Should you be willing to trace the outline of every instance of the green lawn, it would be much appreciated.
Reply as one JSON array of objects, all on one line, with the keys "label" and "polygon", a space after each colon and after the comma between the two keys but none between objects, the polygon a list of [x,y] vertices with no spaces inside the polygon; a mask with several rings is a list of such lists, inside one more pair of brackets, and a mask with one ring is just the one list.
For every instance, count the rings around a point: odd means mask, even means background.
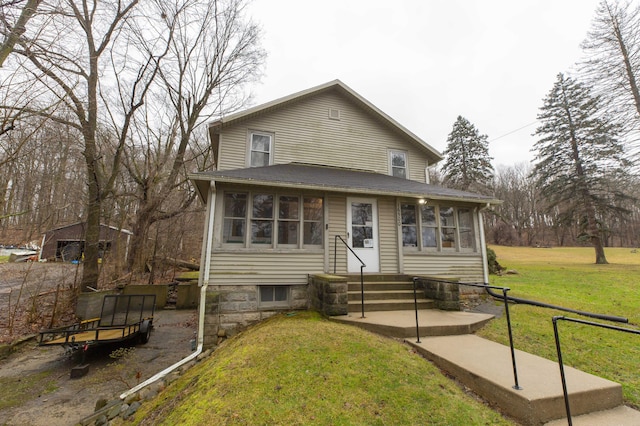
[{"label": "green lawn", "polygon": [[[640,322],[640,253],[634,253],[631,249],[613,248],[605,249],[609,265],[595,265],[594,248],[531,248],[494,246],[498,262],[508,269],[517,271],[518,275],[490,276],[491,284],[510,288],[509,295],[535,300],[579,310],[625,317],[629,319],[629,325],[602,321],[563,312],[523,305],[510,305],[515,347],[557,361],[552,321],[554,314],[638,330]],[[623,384],[624,402],[640,408],[640,335],[620,332],[568,322],[560,320],[559,325],[564,363],[582,370]],[[478,334],[508,345],[505,316],[482,329]]]},{"label": "green lawn", "polygon": [[209,358],[193,367],[152,401],[144,404],[136,415],[134,424],[153,425],[227,425],[391,425],[420,424],[455,425],[503,425],[512,424],[480,402],[465,393],[435,367],[405,345],[360,329],[322,319],[317,313],[305,312],[278,316],[257,325],[229,340]]}]

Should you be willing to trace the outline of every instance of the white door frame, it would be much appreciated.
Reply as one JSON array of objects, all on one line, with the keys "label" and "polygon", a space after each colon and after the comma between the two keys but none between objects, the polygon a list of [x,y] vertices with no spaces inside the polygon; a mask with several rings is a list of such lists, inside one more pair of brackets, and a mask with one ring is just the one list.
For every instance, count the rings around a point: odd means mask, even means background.
[{"label": "white door frame", "polygon": [[[363,270],[365,272],[379,272],[380,267],[379,250],[380,245],[379,242],[377,201],[375,198],[367,198],[347,197],[347,233],[349,245],[366,266]],[[352,207],[353,203],[366,204],[371,204],[371,217],[357,219],[355,225],[353,222],[353,212]],[[355,257],[351,252],[347,250],[347,268],[348,272],[360,272],[361,263]],[[357,247],[354,246],[354,229],[356,229],[358,234],[355,239]]]}]

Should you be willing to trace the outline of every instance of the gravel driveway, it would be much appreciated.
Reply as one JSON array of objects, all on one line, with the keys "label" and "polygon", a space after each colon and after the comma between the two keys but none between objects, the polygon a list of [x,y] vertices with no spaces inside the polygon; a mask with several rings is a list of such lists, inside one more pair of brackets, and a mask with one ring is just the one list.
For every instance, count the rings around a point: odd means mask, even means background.
[{"label": "gravel driveway", "polygon": [[82,378],[70,379],[71,368],[78,364],[77,360],[65,354],[61,347],[38,347],[34,341],[23,344],[18,351],[0,362],[0,386],[17,389],[23,385],[28,386],[20,405],[0,410],[0,425],[41,425],[45,426],[71,425],[94,412],[96,402],[100,399],[112,400],[124,391],[178,361],[191,353],[191,342],[197,327],[196,311],[192,310],[158,310],[154,317],[154,329],[148,344],[135,346],[126,357],[118,360],[110,357],[115,347],[87,355],[86,363],[90,365],[88,374]]}]

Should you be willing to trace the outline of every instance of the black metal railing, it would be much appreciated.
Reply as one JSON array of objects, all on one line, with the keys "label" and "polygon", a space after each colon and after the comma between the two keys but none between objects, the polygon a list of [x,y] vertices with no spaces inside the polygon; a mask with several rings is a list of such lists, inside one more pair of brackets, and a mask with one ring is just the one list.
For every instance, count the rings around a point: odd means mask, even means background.
[{"label": "black metal railing", "polygon": [[[583,316],[615,322],[628,323],[628,318],[611,315],[595,313],[568,308],[560,306],[537,301],[530,300],[518,297],[508,296],[508,301],[518,304],[523,304],[540,307],[574,313]],[[491,285],[486,288],[487,293],[493,297],[500,299],[501,296],[491,291]]]},{"label": "black metal railing", "polygon": [[572,426],[572,421],[565,374],[558,328],[558,321],[563,320],[612,330],[624,332],[640,335],[640,331],[638,330],[624,328],[606,324],[599,323],[562,316],[554,316],[552,319],[553,324],[555,341],[562,384],[566,413],[569,426]]},{"label": "black metal railing", "polygon": [[[500,298],[503,300],[505,308],[505,313],[507,324],[509,340],[514,380],[514,384],[513,389],[517,390],[521,390],[518,379],[516,359],[509,310],[507,293],[510,289],[506,287],[493,286],[483,283],[466,283],[433,279],[429,278],[428,280],[432,282],[436,282],[448,284],[453,284],[458,286],[462,285],[483,288],[486,290],[491,289],[497,289],[502,290],[503,296]],[[416,323],[417,343],[420,343],[418,317],[416,281],[420,279],[420,277],[413,277],[414,293],[414,300]]]},{"label": "black metal railing", "polygon": [[337,243],[338,239],[343,243],[346,248],[350,251],[361,264],[360,268],[361,302],[361,306],[362,318],[365,318],[364,290],[363,270],[367,266],[340,235],[335,235],[334,242],[334,275],[336,274],[337,254]]}]

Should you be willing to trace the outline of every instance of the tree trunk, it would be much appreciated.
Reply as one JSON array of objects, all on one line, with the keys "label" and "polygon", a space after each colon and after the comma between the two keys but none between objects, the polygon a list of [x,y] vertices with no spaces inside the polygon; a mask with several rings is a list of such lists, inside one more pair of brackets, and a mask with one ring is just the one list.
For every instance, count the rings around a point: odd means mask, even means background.
[{"label": "tree trunk", "polygon": [[81,291],[86,292],[91,291],[89,287],[96,288],[99,276],[99,267],[98,263],[99,253],[100,227],[101,205],[98,192],[98,185],[96,180],[89,178],[88,193],[89,200],[87,204],[88,211],[85,232],[84,261],[83,262],[83,273],[81,285]]},{"label": "tree trunk", "polygon": [[144,253],[145,243],[148,233],[149,228],[152,222],[151,217],[152,212],[150,206],[145,203],[140,205],[137,211],[136,218],[132,231],[133,233],[130,244],[130,255],[127,260],[127,267],[129,271],[143,270],[146,261]]}]

